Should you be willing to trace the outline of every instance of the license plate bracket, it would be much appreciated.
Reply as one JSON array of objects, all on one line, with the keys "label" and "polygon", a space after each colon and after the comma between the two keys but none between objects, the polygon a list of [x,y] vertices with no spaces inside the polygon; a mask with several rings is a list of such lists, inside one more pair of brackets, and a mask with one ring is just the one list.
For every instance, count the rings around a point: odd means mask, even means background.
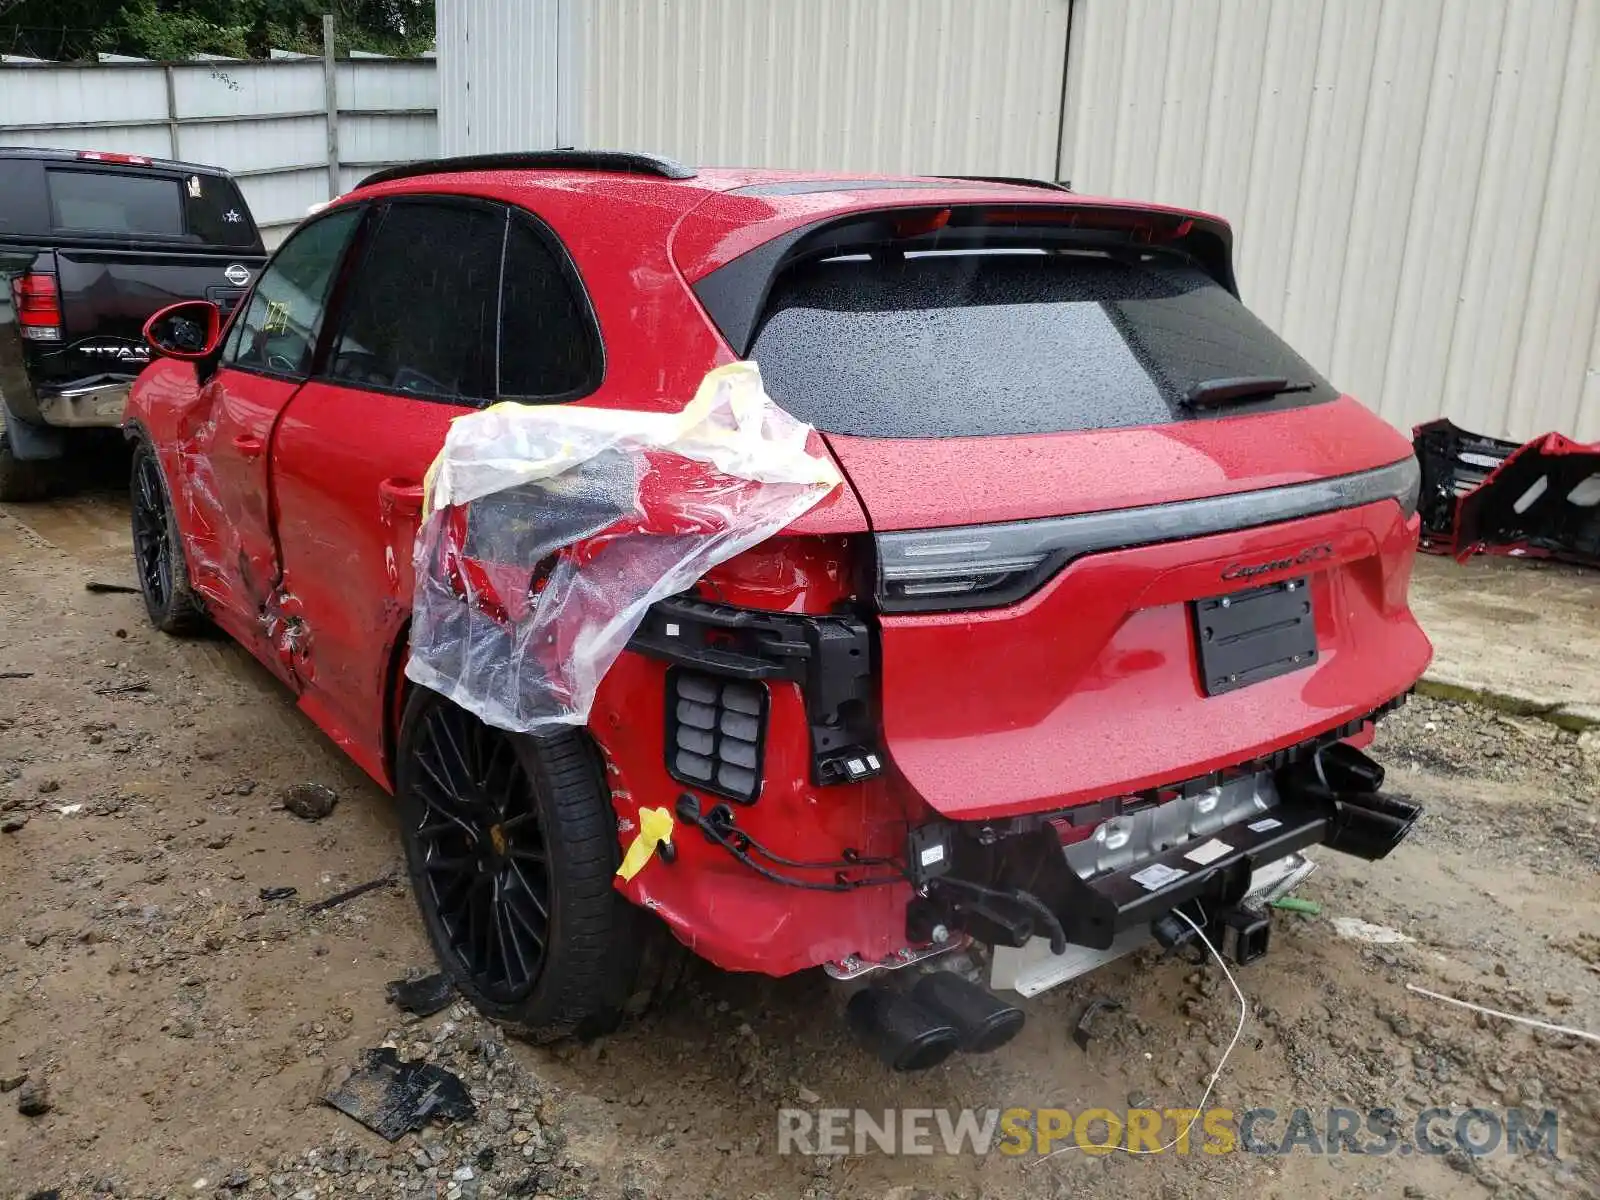
[{"label": "license plate bracket", "polygon": [[1202,687],[1207,697],[1223,694],[1314,665],[1318,658],[1314,608],[1308,579],[1303,577],[1191,602]]}]

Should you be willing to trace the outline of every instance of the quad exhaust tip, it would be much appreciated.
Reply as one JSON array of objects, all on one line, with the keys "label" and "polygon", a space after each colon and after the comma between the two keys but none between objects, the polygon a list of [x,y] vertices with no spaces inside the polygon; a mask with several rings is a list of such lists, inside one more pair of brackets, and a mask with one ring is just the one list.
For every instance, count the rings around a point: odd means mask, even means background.
[{"label": "quad exhaust tip", "polygon": [[909,993],[878,985],[866,987],[851,997],[846,1010],[847,1021],[856,1038],[890,1068],[900,1072],[926,1070],[941,1064],[958,1050],[970,1053],[991,1053],[1015,1038],[1025,1022],[1025,1013],[977,985],[951,972],[939,971],[925,975]]},{"label": "quad exhaust tip", "polygon": [[1329,848],[1370,861],[1382,860],[1406,838],[1422,812],[1421,807],[1402,797],[1381,792],[1385,777],[1383,767],[1357,749],[1341,743],[1326,747],[1287,777],[1291,793],[1329,808],[1329,826],[1325,843]]}]

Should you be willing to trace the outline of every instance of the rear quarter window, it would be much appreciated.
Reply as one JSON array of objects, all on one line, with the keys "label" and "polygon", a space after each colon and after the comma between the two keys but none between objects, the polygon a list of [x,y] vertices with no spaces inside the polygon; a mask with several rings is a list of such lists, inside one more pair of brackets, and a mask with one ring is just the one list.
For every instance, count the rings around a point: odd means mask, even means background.
[{"label": "rear quarter window", "polygon": [[43,173],[48,204],[48,223],[31,231],[42,234],[46,228],[60,233],[97,237],[165,238],[221,248],[252,251],[259,245],[259,234],[235,182],[224,176],[193,172],[181,176],[135,168],[124,171],[87,169],[76,167],[50,168]]},{"label": "rear quarter window", "polygon": [[1179,259],[1024,251],[911,254],[883,259],[854,256],[803,265],[777,280],[752,351],[772,396],[793,414],[827,432],[880,438],[1005,435],[1159,425],[1203,415],[1179,403],[1191,386],[1208,380],[1262,376],[1283,377],[1307,390],[1230,406],[1217,415],[1237,415],[1325,401],[1338,392],[1209,275]]},{"label": "rear quarter window", "polygon": [[183,185],[188,232],[206,244],[243,249],[253,247],[259,236],[247,206],[233,181],[228,177],[200,174],[187,176]]},{"label": "rear quarter window", "polygon": [[587,393],[597,386],[602,368],[602,351],[586,302],[568,277],[555,253],[524,219],[513,217],[507,234],[501,284],[500,307],[499,385],[502,396],[536,399],[563,399]]},{"label": "rear quarter window", "polygon": [[180,185],[174,177],[93,171],[76,169],[46,171],[52,226],[57,230],[93,234],[180,237],[186,234]]}]

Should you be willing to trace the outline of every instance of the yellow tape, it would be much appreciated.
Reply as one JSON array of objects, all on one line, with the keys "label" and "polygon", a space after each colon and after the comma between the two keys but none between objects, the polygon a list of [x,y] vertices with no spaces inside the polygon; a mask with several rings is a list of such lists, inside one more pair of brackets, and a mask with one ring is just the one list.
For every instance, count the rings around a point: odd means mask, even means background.
[{"label": "yellow tape", "polygon": [[626,851],[621,864],[616,874],[626,881],[631,881],[652,858],[658,845],[671,844],[674,822],[671,812],[665,808],[641,808],[638,813],[638,832]]}]

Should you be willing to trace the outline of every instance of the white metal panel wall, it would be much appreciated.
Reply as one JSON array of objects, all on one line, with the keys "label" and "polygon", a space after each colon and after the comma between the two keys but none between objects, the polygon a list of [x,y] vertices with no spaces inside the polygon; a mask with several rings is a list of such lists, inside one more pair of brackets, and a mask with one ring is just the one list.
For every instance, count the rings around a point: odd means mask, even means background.
[{"label": "white metal panel wall", "polygon": [[[247,62],[9,65],[0,67],[0,143],[135,153],[218,165],[234,172],[269,245],[275,245],[314,203],[327,200],[328,152],[325,79],[320,59]],[[336,64],[341,186],[347,188],[380,166],[438,154],[436,66],[429,60],[362,59]]]},{"label": "white metal panel wall", "polygon": [[889,172],[950,172],[1049,175],[1057,158],[1069,0],[585,0],[575,4],[582,142],[595,147],[648,149],[702,165],[739,165]]},{"label": "white metal panel wall", "polygon": [[561,65],[572,61],[562,53],[572,4],[563,0],[436,0],[436,21],[439,103],[439,140],[442,153],[449,155],[546,148],[571,141],[561,116]]},{"label": "white metal panel wall", "polygon": [[1600,440],[1600,4],[1593,0],[1075,0],[1060,172],[1077,190],[1158,200],[1216,211],[1234,223],[1239,280],[1245,301],[1335,380],[1402,428],[1443,414],[1476,431],[1522,439],[1550,429]]}]

